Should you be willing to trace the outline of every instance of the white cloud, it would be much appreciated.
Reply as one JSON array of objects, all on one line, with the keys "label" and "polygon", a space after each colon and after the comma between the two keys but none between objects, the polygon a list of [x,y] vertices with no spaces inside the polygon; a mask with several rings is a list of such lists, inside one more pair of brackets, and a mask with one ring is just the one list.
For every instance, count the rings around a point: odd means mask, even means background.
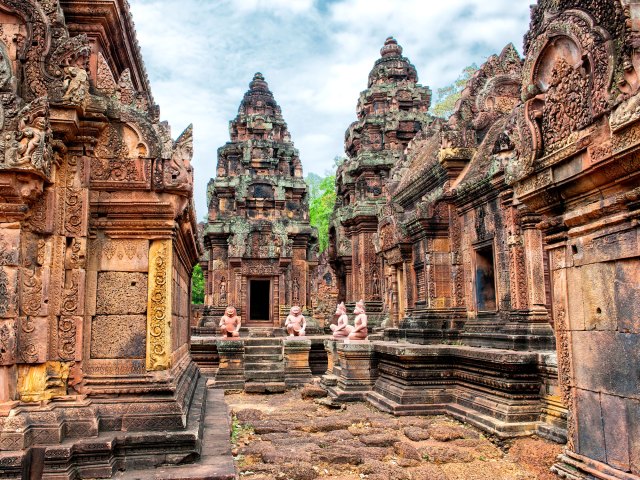
[{"label": "white cloud", "polygon": [[229,140],[228,123],[235,116],[243,94],[256,70],[263,73],[283,111],[306,172],[324,173],[333,166],[333,157],[343,154],[344,131],[354,119],[358,93],[366,87],[368,74],[386,37],[393,34],[404,48],[404,53],[416,66],[422,83],[436,89],[452,82],[464,67],[474,62],[480,65],[490,54],[499,53],[506,43],[513,42],[519,50],[528,24],[529,0],[452,0],[437,2],[418,0],[223,0],[214,1],[180,0],[178,9],[174,0],[130,0],[132,12],[155,99],[161,107],[162,118],[170,121],[175,137],[190,123],[194,123],[194,165],[196,172],[195,198],[199,219],[206,214],[206,184],[216,171],[217,149]]}]

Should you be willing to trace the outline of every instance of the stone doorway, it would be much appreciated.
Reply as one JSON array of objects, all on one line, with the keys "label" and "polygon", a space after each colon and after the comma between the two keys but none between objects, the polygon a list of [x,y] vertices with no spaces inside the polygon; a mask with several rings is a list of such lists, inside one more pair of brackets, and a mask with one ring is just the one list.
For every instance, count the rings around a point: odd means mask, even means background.
[{"label": "stone doorway", "polygon": [[249,300],[248,325],[262,324],[263,325],[271,322],[271,281],[268,279],[249,279]]}]

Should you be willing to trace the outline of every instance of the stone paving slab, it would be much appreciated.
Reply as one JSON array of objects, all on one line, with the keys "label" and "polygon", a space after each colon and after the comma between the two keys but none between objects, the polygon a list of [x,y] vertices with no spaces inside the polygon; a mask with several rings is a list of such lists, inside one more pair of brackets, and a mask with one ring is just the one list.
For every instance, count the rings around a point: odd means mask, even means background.
[{"label": "stone paving slab", "polygon": [[239,432],[233,449],[241,478],[248,480],[363,480],[556,480],[549,469],[562,449],[561,445],[536,438],[522,438],[505,441],[496,439],[480,430],[444,415],[431,416],[415,415],[396,417],[360,402],[346,404],[339,410],[329,409],[305,395],[310,387],[265,397],[246,393],[226,395],[225,399],[236,416]]}]

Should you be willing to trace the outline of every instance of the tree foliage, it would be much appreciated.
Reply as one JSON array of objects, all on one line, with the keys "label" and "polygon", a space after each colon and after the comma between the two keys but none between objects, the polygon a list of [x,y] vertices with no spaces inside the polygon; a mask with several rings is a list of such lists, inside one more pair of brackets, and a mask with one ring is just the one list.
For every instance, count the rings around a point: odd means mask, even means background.
[{"label": "tree foliage", "polygon": [[192,304],[204,304],[204,277],[202,269],[199,263],[193,268],[192,275]]},{"label": "tree foliage", "polygon": [[431,109],[431,113],[436,116],[446,119],[450,117],[454,110],[456,104],[469,79],[473,76],[478,69],[477,65],[474,63],[462,69],[463,70],[456,80],[451,84],[437,89],[435,102]]},{"label": "tree foliage", "polygon": [[306,180],[309,188],[309,195],[310,199],[309,206],[310,221],[311,225],[317,228],[319,240],[319,251],[323,252],[328,246],[329,221],[336,201],[335,182],[335,175],[328,175],[324,178],[312,173],[308,175]]}]

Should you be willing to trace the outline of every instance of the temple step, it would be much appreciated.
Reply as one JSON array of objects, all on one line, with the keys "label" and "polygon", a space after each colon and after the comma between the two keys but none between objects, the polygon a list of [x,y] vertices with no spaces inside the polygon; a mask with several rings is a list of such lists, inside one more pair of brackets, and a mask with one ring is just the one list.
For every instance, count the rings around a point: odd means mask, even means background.
[{"label": "temple step", "polygon": [[267,382],[247,381],[245,384],[245,392],[250,393],[282,393],[286,391],[286,384],[283,382]]},{"label": "temple step", "polygon": [[268,354],[270,355],[262,354],[245,354],[245,361],[249,363],[263,363],[282,362],[283,358],[282,352],[277,354]]},{"label": "temple step", "polygon": [[243,339],[245,346],[245,348],[250,347],[258,347],[275,346],[282,347],[282,338],[270,337],[263,337],[259,338],[255,337],[248,337]]},{"label": "temple step", "polygon": [[245,372],[273,372],[280,371],[284,372],[284,365],[282,359],[276,363],[263,362],[255,363],[251,363],[245,362]]}]

